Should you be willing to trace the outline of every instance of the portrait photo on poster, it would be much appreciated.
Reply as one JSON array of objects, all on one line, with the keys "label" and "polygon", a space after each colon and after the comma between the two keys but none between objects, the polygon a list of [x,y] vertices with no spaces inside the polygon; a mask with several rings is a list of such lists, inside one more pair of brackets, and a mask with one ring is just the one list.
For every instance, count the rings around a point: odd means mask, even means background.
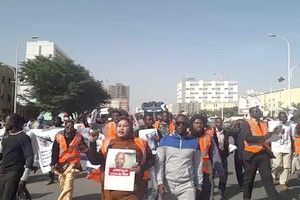
[{"label": "portrait photo on poster", "polygon": [[136,154],[135,150],[125,149],[110,149],[108,152],[106,163],[109,167],[109,175],[114,176],[130,176],[130,169],[135,166],[136,160]]},{"label": "portrait photo on poster", "polygon": [[[105,168],[105,176],[104,187],[105,189],[114,190],[129,191],[133,191],[135,177],[135,173],[130,169],[136,165],[136,152],[135,150],[127,149],[109,149],[107,154],[107,158]],[[116,182],[120,184],[115,184]]]}]

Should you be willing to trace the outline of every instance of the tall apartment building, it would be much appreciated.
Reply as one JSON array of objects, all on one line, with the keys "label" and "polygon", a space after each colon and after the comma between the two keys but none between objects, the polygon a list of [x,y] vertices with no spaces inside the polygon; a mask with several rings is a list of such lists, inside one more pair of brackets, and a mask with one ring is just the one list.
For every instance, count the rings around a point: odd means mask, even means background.
[{"label": "tall apartment building", "polygon": [[187,78],[182,80],[177,86],[177,103],[179,107],[179,110],[184,110],[190,112],[196,112],[200,110],[219,110],[223,106],[224,108],[233,107],[238,105],[238,85],[237,81],[218,81],[197,80],[194,78]]},{"label": "tall apartment building", "polygon": [[[38,41],[34,42],[27,42],[26,49],[26,53],[25,60],[35,59],[37,55],[38,56],[42,56],[54,58],[60,58],[71,59],[66,53],[57,46],[54,42],[44,41]],[[19,82],[18,94],[23,95],[24,95],[28,92],[27,91],[31,89],[31,86],[24,82]],[[18,102],[22,105],[24,106],[26,105],[26,101],[19,99],[18,98]]]},{"label": "tall apartment building", "polygon": [[128,86],[126,86],[121,83],[117,83],[114,85],[110,85],[108,88],[108,93],[109,93],[111,97],[111,102],[107,105],[110,107],[127,110],[128,112],[129,108],[130,91],[130,87]]},{"label": "tall apartment building", "polygon": [[9,113],[13,111],[14,93],[14,76],[15,68],[4,63],[0,62],[0,113]]},{"label": "tall apartment building", "polygon": [[110,94],[112,98],[128,98],[129,100],[129,93],[130,87],[128,86],[126,86],[121,83],[117,83],[114,85],[110,85],[108,89],[108,93]]}]

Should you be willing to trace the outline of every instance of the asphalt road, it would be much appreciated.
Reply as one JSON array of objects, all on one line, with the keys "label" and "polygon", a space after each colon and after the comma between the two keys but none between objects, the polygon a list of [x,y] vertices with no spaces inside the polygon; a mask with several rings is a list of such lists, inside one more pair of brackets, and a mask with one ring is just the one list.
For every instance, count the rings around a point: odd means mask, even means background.
[{"label": "asphalt road", "polygon": [[[46,200],[54,200],[58,198],[59,192],[59,184],[57,183],[48,186],[45,184],[47,180],[47,174],[42,174],[38,173],[31,176],[27,186],[31,194],[33,199]],[[75,182],[74,196],[73,200],[100,200],[100,189],[99,185],[95,182],[91,180],[86,179],[86,173],[82,172],[78,177]],[[228,159],[229,161],[229,175],[227,187],[227,194],[229,199],[236,200],[242,200],[242,193],[240,193],[235,174],[234,169],[233,155],[230,155]],[[289,190],[285,191],[280,191],[280,187],[276,187],[282,200],[293,200],[300,199],[300,181],[294,174],[290,178],[288,185],[289,185]],[[259,174],[256,175],[256,176],[252,198],[254,200],[266,200],[267,196],[265,191]],[[215,200],[220,199],[220,195],[216,187],[215,190]],[[215,179],[215,183],[218,183],[218,179]]]}]

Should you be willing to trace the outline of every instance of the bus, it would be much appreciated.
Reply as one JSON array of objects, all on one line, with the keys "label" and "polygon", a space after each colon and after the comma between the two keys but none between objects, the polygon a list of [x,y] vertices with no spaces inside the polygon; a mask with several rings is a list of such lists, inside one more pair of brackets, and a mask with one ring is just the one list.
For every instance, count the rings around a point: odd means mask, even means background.
[{"label": "bus", "polygon": [[151,114],[157,119],[161,117],[162,113],[162,112],[166,111],[166,108],[164,103],[159,101],[148,101],[150,102],[146,102],[142,103],[142,110],[143,110],[145,114]]}]

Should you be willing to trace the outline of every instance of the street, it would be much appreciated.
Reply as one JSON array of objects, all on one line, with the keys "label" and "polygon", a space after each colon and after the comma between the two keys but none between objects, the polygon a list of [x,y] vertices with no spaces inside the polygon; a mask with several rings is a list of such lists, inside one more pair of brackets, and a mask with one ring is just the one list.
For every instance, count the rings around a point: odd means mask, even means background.
[{"label": "street", "polygon": [[[37,173],[31,176],[28,182],[27,186],[32,196],[32,199],[47,200],[53,200],[58,198],[59,192],[59,186],[58,181],[54,184],[47,186],[46,183],[48,174],[41,174],[39,170]],[[99,184],[91,180],[86,179],[86,172],[82,172],[78,177],[75,182],[75,187],[73,199],[76,200],[83,200],[87,199],[92,200],[100,200],[100,189]],[[236,200],[241,200],[243,196],[239,191],[235,174],[234,170],[233,153],[228,157],[229,169],[229,174],[227,188],[227,192],[229,199]],[[280,195],[281,199],[286,200],[293,200],[300,199],[300,181],[295,175],[291,175],[288,185],[290,187],[288,191],[281,192],[278,186],[276,188]],[[263,200],[268,199],[262,183],[260,179],[260,175],[257,174],[255,182],[252,197],[253,200]],[[216,187],[215,190],[215,200],[220,199],[220,195]],[[215,183],[218,184],[218,179],[215,179]]]}]

